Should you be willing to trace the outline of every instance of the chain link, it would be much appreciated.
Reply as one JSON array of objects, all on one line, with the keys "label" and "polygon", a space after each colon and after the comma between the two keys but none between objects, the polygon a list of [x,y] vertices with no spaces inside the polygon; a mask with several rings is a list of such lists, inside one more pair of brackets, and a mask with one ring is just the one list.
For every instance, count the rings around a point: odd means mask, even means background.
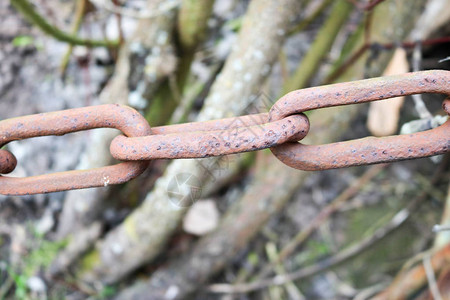
[{"label": "chain link", "polygon": [[[303,145],[299,143],[286,143],[271,149],[274,155],[284,163],[294,168],[305,170],[321,170],[396,161],[431,156],[449,152],[450,146],[450,120],[447,120],[444,124],[432,130],[412,134],[378,138],[372,137],[350,141],[317,146]],[[450,71],[423,71],[400,75],[383,77],[336,84],[315,88],[311,88],[290,92],[277,101],[270,111],[271,120],[278,120],[290,115],[304,112],[313,109],[370,102],[402,96],[426,93],[440,93],[450,97]],[[450,101],[447,97],[443,104],[443,108],[450,116]]]},{"label": "chain link", "polygon": [[[310,88],[291,92],[279,99],[267,113],[211,121],[190,123],[150,128],[143,116],[130,107],[112,104],[73,109],[27,116],[0,121],[1,147],[12,141],[47,135],[62,135],[73,132],[105,127],[118,129],[123,132],[111,142],[110,151],[113,157],[124,162],[111,166],[87,170],[65,172],[21,178],[0,176],[0,194],[13,195],[21,195],[52,192],[102,186],[124,183],[138,176],[147,168],[150,159],[200,158],[225,155],[270,148],[275,156],[285,164],[301,170],[320,170],[395,161],[430,156],[449,152],[450,140],[450,119],[435,129],[413,134],[378,138],[370,137],[362,139],[317,146],[297,143],[309,133],[309,120],[302,112],[328,107],[361,103],[420,93],[438,93],[450,96],[450,71],[424,71],[401,75],[377,78]],[[18,160],[8,150],[0,149],[0,173],[6,174],[14,170]],[[450,99],[446,99],[442,107],[450,116]]]}]

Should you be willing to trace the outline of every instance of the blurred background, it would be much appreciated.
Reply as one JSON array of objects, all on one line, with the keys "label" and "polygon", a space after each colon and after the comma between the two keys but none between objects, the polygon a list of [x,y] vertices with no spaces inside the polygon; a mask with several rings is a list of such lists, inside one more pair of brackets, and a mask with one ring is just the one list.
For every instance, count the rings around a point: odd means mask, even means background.
[{"label": "blurred background", "polygon": [[[146,172],[128,183],[118,186],[27,196],[0,196],[0,299],[413,299],[450,299],[450,231],[433,232],[433,225],[450,223],[449,155],[393,163],[314,172],[298,171],[282,164],[267,150],[216,158],[152,161]],[[289,91],[313,86],[430,69],[450,69],[450,6],[445,0],[89,0],[13,0],[0,2],[0,119],[111,102],[132,106],[145,116],[151,126],[215,119],[268,111],[275,101]],[[321,144],[373,135],[383,136],[429,129],[445,121],[445,113],[441,108],[443,96],[429,94],[368,104],[317,110],[309,114],[312,129],[304,141],[308,144]],[[109,151],[110,140],[119,133],[111,129],[99,129],[56,137],[43,137],[10,143],[6,147],[17,156],[18,166],[11,175],[22,177],[68,170],[94,168],[114,163]]]}]

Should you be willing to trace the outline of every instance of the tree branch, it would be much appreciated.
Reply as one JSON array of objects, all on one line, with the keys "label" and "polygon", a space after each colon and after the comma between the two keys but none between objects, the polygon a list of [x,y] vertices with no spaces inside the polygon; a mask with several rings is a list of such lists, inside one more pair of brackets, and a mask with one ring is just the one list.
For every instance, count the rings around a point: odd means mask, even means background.
[{"label": "tree branch", "polygon": [[67,33],[52,25],[47,22],[44,17],[37,13],[30,3],[26,0],[11,0],[11,4],[31,23],[39,28],[44,32],[58,40],[64,42],[68,43],[72,45],[80,45],[90,47],[118,47],[118,41],[96,40],[84,39],[72,34]]}]

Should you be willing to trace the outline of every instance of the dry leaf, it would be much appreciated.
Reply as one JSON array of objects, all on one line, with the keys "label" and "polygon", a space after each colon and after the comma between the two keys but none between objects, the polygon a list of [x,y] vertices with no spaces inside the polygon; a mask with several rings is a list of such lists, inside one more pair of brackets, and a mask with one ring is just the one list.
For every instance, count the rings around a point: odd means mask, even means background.
[{"label": "dry leaf", "polygon": [[[372,102],[370,106],[367,123],[368,128],[371,133],[376,136],[384,136],[391,135],[397,132],[400,111],[405,97],[398,97],[385,100]],[[395,52],[383,75],[385,76],[401,74],[409,71],[409,67],[406,55],[406,51],[399,47]]]}]

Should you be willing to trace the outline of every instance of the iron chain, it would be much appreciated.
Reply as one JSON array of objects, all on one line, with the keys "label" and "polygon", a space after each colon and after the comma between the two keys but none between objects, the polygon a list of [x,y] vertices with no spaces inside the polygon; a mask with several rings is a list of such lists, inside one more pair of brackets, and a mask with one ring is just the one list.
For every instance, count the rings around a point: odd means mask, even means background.
[{"label": "iron chain", "polygon": [[[17,195],[44,193],[124,183],[141,174],[147,167],[150,160],[157,159],[199,158],[231,154],[270,148],[275,156],[284,163],[294,168],[305,170],[321,170],[402,160],[430,156],[449,152],[450,140],[450,119],[437,128],[413,134],[378,138],[372,137],[324,145],[304,145],[298,142],[308,134],[310,124],[303,112],[328,107],[355,104],[421,93],[438,93],[450,96],[450,71],[424,71],[401,75],[369,79],[310,88],[291,92],[279,99],[267,113],[203,122],[198,122],[150,128],[143,116],[130,107],[114,104],[95,106],[27,116],[0,121],[1,147],[12,141],[47,135],[62,135],[73,132],[105,127],[119,129],[123,132],[111,142],[110,151],[113,157],[124,162],[116,165],[87,170],[65,172],[21,178],[0,176],[0,194]],[[0,149],[0,173],[6,174],[14,170],[18,160],[8,150]],[[443,102],[443,109],[450,115],[450,97]]]}]

